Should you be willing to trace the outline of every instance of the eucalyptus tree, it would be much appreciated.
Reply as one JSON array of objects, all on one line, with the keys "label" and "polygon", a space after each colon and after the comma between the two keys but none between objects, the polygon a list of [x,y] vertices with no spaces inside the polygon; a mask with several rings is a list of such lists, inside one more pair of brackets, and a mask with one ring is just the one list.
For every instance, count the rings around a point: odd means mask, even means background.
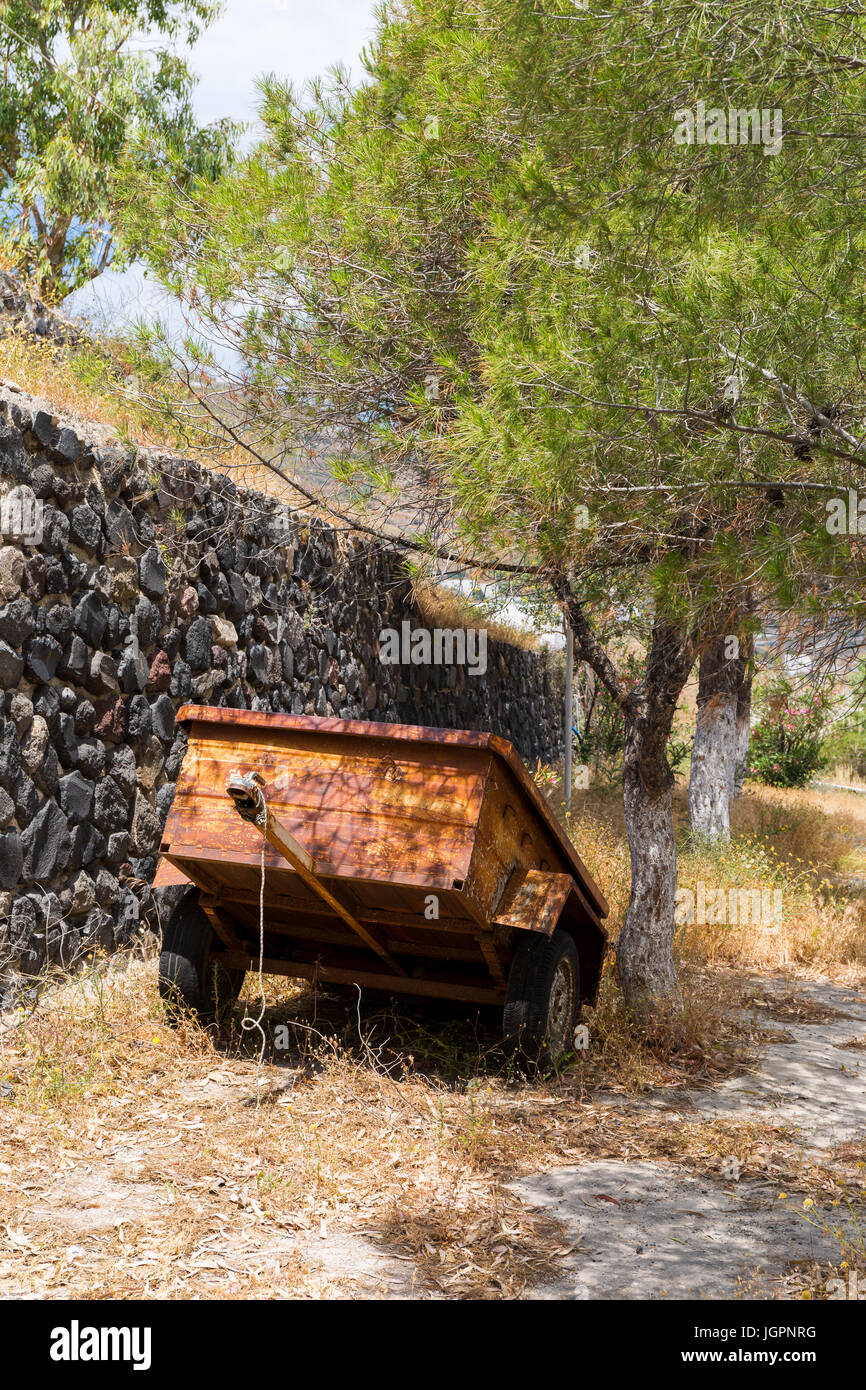
[{"label": "eucalyptus tree", "polygon": [[[275,440],[273,452],[250,446],[275,467],[317,435],[344,484],[427,499],[437,524],[412,544],[496,571],[524,572],[556,594],[574,630],[576,658],[590,666],[624,722],[624,808],[632,867],[631,898],[616,950],[621,983],[635,1013],[654,1018],[678,997],[672,947],[677,864],[666,745],[679,696],[701,650],[738,632],[756,592],[783,609],[829,610],[857,604],[863,568],[857,539],[827,532],[825,502],[861,480],[866,396],[860,357],[864,324],[863,125],[866,66],[860,10],[809,3],[574,5],[564,0],[410,0],[384,10],[357,89],[340,73],[305,94],[272,77],[261,84],[266,139],[222,186],[142,201],[162,277],[245,356],[244,401],[257,437]],[[648,623],[645,673],[630,681],[602,634],[636,620]]]},{"label": "eucalyptus tree", "polygon": [[137,167],[154,175],[170,150],[176,153],[175,175],[191,179],[223,171],[235,133],[228,120],[208,129],[197,127],[191,99],[195,79],[176,45],[194,43],[219,10],[212,0],[38,0],[1,0],[0,11],[0,245],[25,272],[36,276],[42,292],[54,301],[102,272],[110,264],[119,269],[140,246],[125,239],[119,221],[119,173],[133,156]]}]

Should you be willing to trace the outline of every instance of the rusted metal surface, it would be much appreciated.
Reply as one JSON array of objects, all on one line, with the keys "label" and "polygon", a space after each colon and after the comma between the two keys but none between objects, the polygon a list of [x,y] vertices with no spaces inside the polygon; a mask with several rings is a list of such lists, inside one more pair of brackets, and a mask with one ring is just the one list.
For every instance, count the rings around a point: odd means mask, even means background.
[{"label": "rusted metal surface", "polygon": [[[508,742],[489,734],[185,705],[177,717],[189,726],[189,743],[163,839],[158,883],[182,873],[206,894],[208,915],[232,958],[257,955],[262,828],[254,823],[257,787],[268,812],[265,897],[266,953],[273,969],[307,978],[344,979],[407,992],[502,1003],[516,939],[525,930],[550,931],[563,916],[574,933],[594,937],[586,952],[587,967],[597,976],[604,947],[605,899]],[[588,979],[586,995],[594,994],[596,979]]]},{"label": "rusted metal surface", "polygon": [[570,875],[536,870],[515,870],[510,879],[494,920],[497,925],[513,929],[538,931],[551,936],[574,886]]}]

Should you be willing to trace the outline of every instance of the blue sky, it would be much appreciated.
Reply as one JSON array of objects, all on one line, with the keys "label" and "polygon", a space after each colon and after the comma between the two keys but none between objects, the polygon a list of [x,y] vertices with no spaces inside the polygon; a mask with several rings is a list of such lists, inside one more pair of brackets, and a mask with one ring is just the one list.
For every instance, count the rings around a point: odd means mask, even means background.
[{"label": "blue sky", "polygon": [[[222,17],[208,30],[189,55],[190,66],[199,76],[195,107],[203,124],[225,116],[250,124],[252,137],[256,127],[256,77],[270,71],[301,86],[339,61],[358,79],[361,74],[359,54],[374,32],[374,0],[227,0]],[[97,323],[120,323],[140,315],[160,314],[179,323],[177,311],[143,275],[139,266],[120,274],[108,272],[65,302],[68,313],[89,315]]]},{"label": "blue sky", "polygon": [[373,0],[228,0],[223,17],[212,26],[192,51],[191,66],[200,76],[196,107],[203,122],[227,116],[246,121],[254,121],[254,78],[268,70],[301,84],[339,61],[349,67],[355,77],[360,76],[359,52],[372,36],[374,25]]}]

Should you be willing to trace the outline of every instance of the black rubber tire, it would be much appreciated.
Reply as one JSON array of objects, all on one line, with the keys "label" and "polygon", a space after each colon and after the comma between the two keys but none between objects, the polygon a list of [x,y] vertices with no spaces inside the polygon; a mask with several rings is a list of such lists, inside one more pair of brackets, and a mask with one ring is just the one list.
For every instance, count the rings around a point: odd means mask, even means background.
[{"label": "black rubber tire", "polygon": [[221,944],[207,916],[199,904],[198,891],[193,889],[177,904],[164,930],[162,951],[160,956],[158,987],[168,1013],[175,1016],[195,1014],[204,1022],[219,1018],[236,1000],[241,990],[246,972],[239,969],[227,969],[219,960]]},{"label": "black rubber tire", "polygon": [[536,933],[527,933],[516,951],[509,975],[503,1018],[503,1033],[507,1043],[525,1060],[534,1064],[548,1062],[553,1065],[573,1048],[574,1030],[579,1016],[581,999],[579,957],[573,938],[568,932],[556,928],[550,937]]}]

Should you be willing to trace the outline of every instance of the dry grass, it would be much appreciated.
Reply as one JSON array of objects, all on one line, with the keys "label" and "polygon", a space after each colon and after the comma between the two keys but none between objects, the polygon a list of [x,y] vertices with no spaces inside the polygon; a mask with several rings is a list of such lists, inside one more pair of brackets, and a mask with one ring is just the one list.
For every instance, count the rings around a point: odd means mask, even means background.
[{"label": "dry grass", "polygon": [[[739,970],[782,971],[805,978],[819,975],[854,984],[866,981],[866,900],[862,884],[850,879],[866,847],[866,806],[856,797],[813,791],[781,790],[750,783],[735,807],[731,844],[717,849],[690,842],[686,786],[681,782],[675,790],[674,815],[678,841],[678,882],[694,892],[701,881],[710,888],[781,890],[782,920],[755,924],[685,923],[677,930],[676,947],[679,958],[700,969],[728,966]],[[611,905],[610,929],[614,938],[621,928],[629,897],[630,873],[619,788],[594,787],[575,794],[569,828],[581,854],[602,885]],[[565,810],[554,786],[550,800],[562,817]]]},{"label": "dry grass", "polygon": [[[1,1035],[0,1068],[11,1094],[0,1104],[3,1162],[0,1201],[0,1292],[66,1297],[279,1297],[368,1294],[392,1278],[405,1278],[408,1292],[454,1297],[512,1297],[555,1274],[575,1250],[556,1222],[525,1207],[507,1187],[513,1177],[555,1165],[602,1157],[668,1159],[701,1173],[719,1173],[720,1154],[737,1156],[744,1173],[810,1190],[817,1180],[790,1133],[755,1122],[671,1124],[671,1113],[616,1115],[592,1097],[604,1090],[634,1091],[707,1082],[747,1064],[755,1036],[721,1048],[696,1033],[691,1047],[641,1046],[628,1036],[611,994],[602,1001],[591,1026],[595,1046],[558,1077],[530,1080],[514,1074],[496,1047],[496,1022],[446,1007],[365,1006],[362,1012],[284,981],[267,980],[266,1054],[261,1066],[237,1008],[220,1033],[166,1025],[157,997],[154,956],[104,961],[42,993],[33,1013]],[[379,1248],[386,1273],[362,1274],[357,1264]],[[280,1054],[272,1046],[278,1024],[291,1028],[292,1048]]]},{"label": "dry grass", "polygon": [[[0,338],[0,384],[4,379],[50,404],[53,410],[76,421],[92,423],[99,438],[113,437],[125,444],[180,454],[213,471],[229,475],[238,486],[255,489],[301,509],[306,505],[295,489],[271,470],[251,460],[245,450],[216,436],[208,419],[193,400],[183,402],[180,384],[162,384],[140,392],[132,389],[131,369],[122,343],[107,346],[105,352],[97,347],[62,348],[20,330]],[[182,428],[171,423],[180,405],[184,421]],[[162,408],[170,394],[171,411]]]},{"label": "dry grass", "polygon": [[537,634],[505,622],[491,621],[483,609],[458,592],[417,578],[413,583],[413,598],[425,623],[431,628],[452,629],[464,627],[480,627],[486,629],[489,639],[536,652],[540,650],[541,643]]},{"label": "dry grass", "polygon": [[823,783],[829,783],[857,789],[861,792],[866,792],[866,781],[850,763],[837,763],[825,769],[819,776],[819,781]]}]

